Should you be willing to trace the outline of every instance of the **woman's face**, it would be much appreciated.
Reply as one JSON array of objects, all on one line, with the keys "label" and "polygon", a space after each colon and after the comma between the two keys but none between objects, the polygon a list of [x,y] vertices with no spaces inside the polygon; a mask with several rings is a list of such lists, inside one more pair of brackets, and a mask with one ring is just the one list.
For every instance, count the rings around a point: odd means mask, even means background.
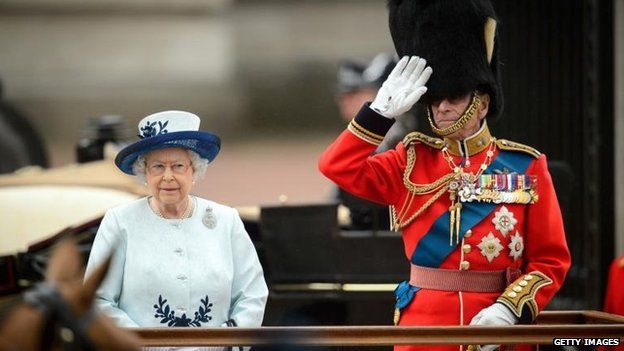
[{"label": "woman's face", "polygon": [[166,205],[174,205],[179,204],[186,199],[193,184],[193,168],[188,153],[185,149],[177,148],[168,148],[149,152],[146,157],[146,177],[148,188],[153,197],[159,202]]}]

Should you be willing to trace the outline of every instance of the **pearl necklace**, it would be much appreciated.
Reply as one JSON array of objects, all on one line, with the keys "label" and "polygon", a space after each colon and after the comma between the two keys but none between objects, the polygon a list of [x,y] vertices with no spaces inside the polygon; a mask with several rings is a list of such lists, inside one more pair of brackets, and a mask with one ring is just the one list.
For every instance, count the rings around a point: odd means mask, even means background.
[{"label": "pearl necklace", "polygon": [[152,208],[156,215],[164,219],[184,219],[189,218],[191,213],[192,209],[195,206],[191,206],[191,195],[186,198],[188,199],[186,207],[181,217],[177,218],[169,218],[164,216],[156,205],[152,206],[149,206]]}]

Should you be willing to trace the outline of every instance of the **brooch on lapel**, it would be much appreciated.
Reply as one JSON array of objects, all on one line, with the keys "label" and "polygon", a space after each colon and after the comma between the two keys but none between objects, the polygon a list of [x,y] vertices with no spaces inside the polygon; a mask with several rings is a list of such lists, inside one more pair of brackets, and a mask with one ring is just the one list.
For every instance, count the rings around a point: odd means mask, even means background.
[{"label": "brooch on lapel", "polygon": [[204,214],[202,218],[202,222],[206,227],[210,229],[214,229],[216,227],[217,221],[216,216],[215,216],[211,207],[207,207]]}]

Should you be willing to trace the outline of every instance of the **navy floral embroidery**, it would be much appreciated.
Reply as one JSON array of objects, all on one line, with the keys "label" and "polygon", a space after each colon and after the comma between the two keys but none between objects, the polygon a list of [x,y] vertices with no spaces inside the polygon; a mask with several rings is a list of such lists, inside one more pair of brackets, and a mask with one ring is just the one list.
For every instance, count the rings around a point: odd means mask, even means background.
[{"label": "navy floral embroidery", "polygon": [[165,121],[164,123],[160,121],[152,122],[147,121],[146,125],[140,129],[142,133],[138,136],[141,138],[146,138],[168,133],[168,131],[164,128],[168,125],[168,121]]},{"label": "navy floral embroidery", "polygon": [[154,318],[161,318],[160,323],[165,324],[170,327],[198,327],[202,326],[201,323],[207,323],[213,318],[207,314],[211,311],[212,303],[209,303],[209,299],[207,295],[204,299],[200,299],[201,305],[198,310],[199,311],[194,312],[194,319],[192,320],[184,314],[179,317],[175,316],[175,312],[168,306],[166,299],[163,299],[162,295],[159,295],[158,300],[158,304],[153,305],[156,311]]}]

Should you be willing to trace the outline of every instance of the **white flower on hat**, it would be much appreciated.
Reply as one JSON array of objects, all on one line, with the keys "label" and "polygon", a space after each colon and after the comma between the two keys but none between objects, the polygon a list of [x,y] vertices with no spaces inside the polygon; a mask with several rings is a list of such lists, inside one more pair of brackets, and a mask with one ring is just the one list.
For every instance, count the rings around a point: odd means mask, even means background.
[{"label": "white flower on hat", "polygon": [[183,111],[169,110],[171,111],[164,111],[152,114],[142,119],[138,124],[139,134],[140,138],[146,138],[168,133],[186,131],[198,131],[201,119],[195,114]]}]

